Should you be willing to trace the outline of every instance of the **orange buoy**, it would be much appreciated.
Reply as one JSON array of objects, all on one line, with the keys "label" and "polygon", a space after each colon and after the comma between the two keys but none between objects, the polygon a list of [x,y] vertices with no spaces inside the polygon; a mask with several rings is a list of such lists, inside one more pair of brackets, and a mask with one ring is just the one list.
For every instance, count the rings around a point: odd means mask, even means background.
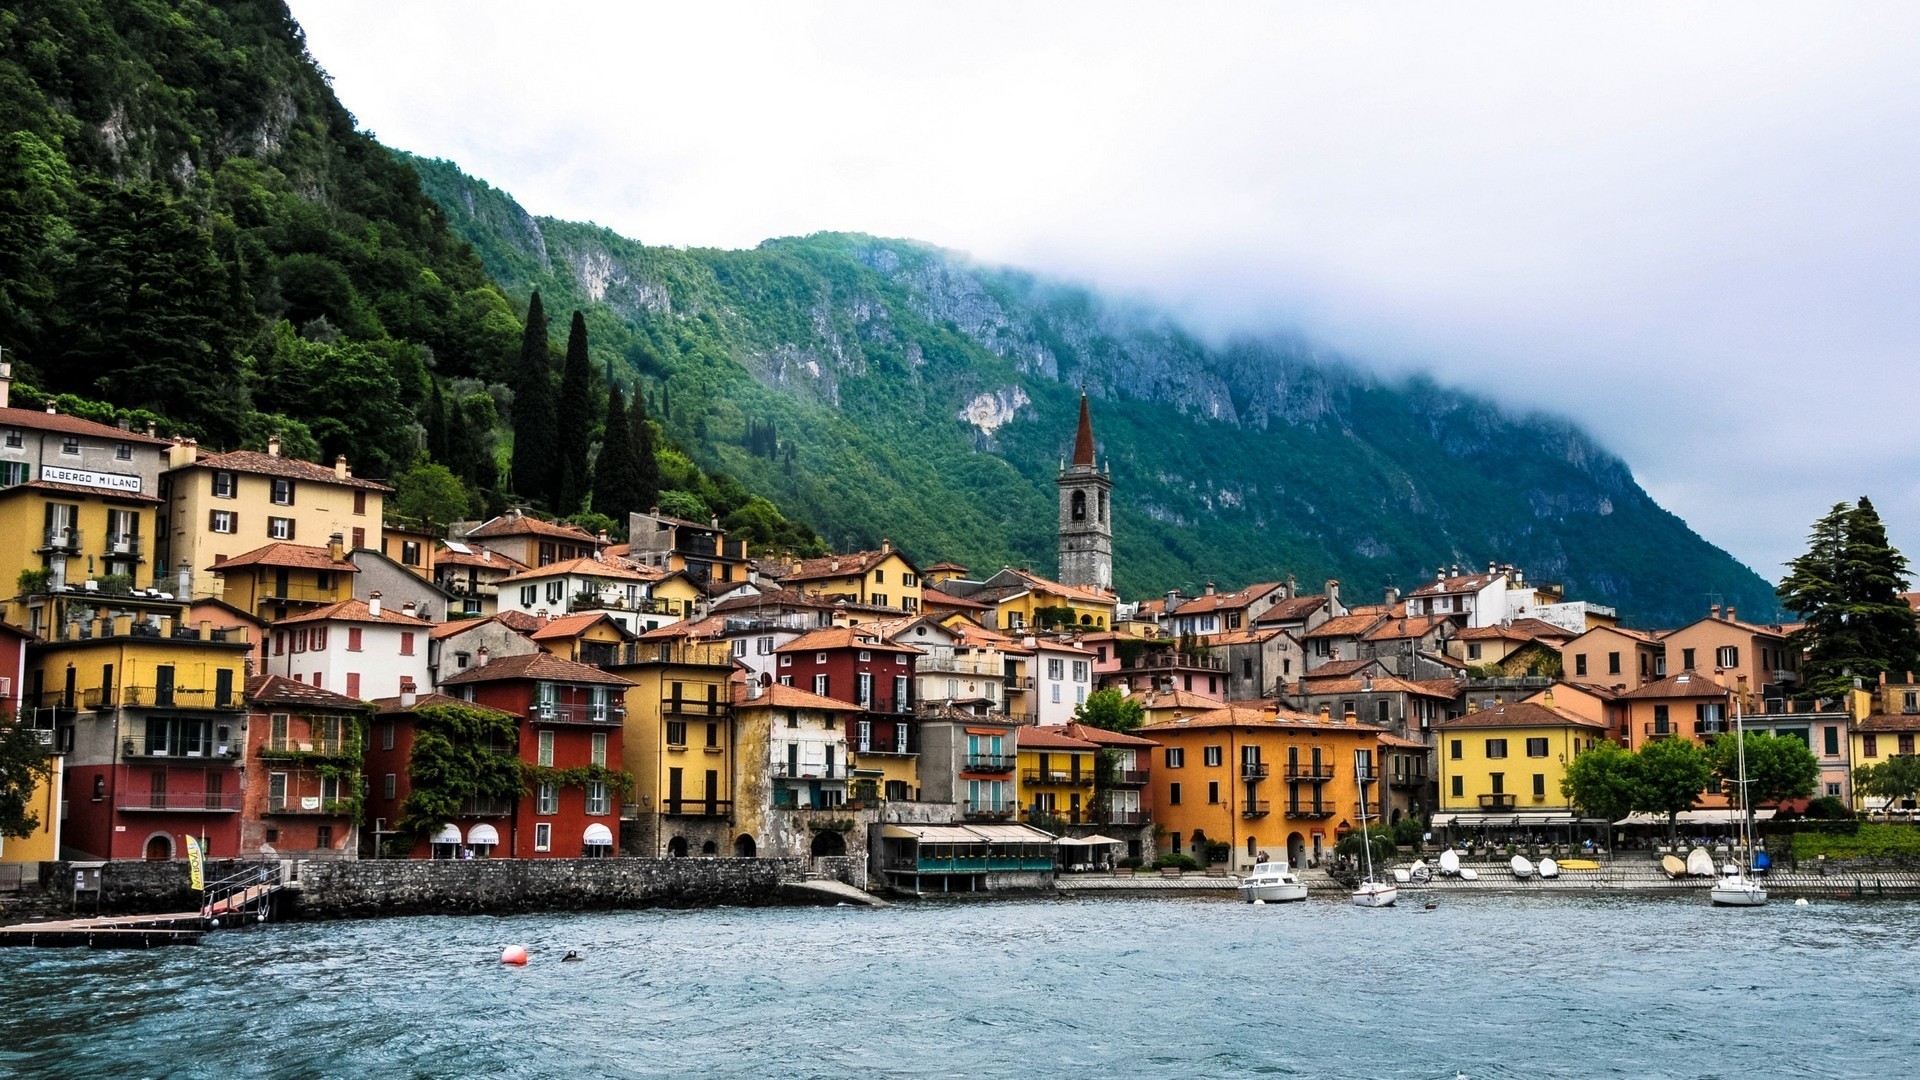
[{"label": "orange buoy", "polygon": [[528,954],[526,949],[519,945],[512,945],[505,948],[501,955],[501,962],[508,965],[523,966],[528,963]]}]

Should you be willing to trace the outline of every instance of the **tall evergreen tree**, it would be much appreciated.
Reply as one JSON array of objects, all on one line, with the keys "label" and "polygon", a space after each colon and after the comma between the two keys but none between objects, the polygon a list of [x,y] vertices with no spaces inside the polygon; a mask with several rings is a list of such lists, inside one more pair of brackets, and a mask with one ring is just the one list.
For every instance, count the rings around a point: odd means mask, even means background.
[{"label": "tall evergreen tree", "polygon": [[1920,632],[1912,608],[1898,596],[1907,583],[1907,559],[1888,543],[1884,527],[1870,501],[1864,497],[1852,508],[1841,502],[1815,523],[1807,552],[1789,564],[1789,571],[1776,592],[1784,605],[1804,619],[1792,642],[1807,652],[1802,684],[1806,691],[1821,696],[1844,692],[1855,678],[1875,680],[1881,672],[1912,670],[1920,656]]},{"label": "tall evergreen tree", "polygon": [[452,451],[449,438],[449,422],[440,382],[437,378],[430,378],[431,388],[426,426],[427,450],[430,458],[436,462],[453,468]]},{"label": "tall evergreen tree", "polygon": [[645,510],[657,504],[659,496],[659,468],[650,421],[647,412],[644,393],[637,386],[633,404],[629,412],[630,440],[636,476],[633,503],[634,509]]},{"label": "tall evergreen tree", "polygon": [[558,450],[558,428],[552,383],[547,319],[537,290],[530,299],[514,389],[513,428],[515,438],[511,462],[511,489],[522,497],[549,506],[555,505]]},{"label": "tall evergreen tree", "polygon": [[616,382],[610,386],[605,417],[605,432],[595,469],[592,493],[593,512],[613,517],[624,528],[628,512],[648,510],[651,503],[643,500],[639,488],[639,468],[635,456],[630,423],[621,388]]},{"label": "tall evergreen tree", "polygon": [[575,512],[591,489],[588,476],[588,455],[592,430],[599,418],[595,415],[586,325],[582,312],[576,309],[572,315],[557,411],[559,426],[559,477],[557,511],[564,514]]}]

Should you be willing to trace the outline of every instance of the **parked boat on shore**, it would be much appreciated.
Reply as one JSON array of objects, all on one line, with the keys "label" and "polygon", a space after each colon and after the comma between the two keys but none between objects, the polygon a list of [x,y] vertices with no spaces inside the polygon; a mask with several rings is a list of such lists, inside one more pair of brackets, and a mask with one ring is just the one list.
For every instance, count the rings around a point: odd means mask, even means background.
[{"label": "parked boat on shore", "polygon": [[1300,901],[1307,899],[1307,888],[1292,871],[1287,863],[1258,863],[1239,887],[1242,898],[1248,902],[1276,903]]}]

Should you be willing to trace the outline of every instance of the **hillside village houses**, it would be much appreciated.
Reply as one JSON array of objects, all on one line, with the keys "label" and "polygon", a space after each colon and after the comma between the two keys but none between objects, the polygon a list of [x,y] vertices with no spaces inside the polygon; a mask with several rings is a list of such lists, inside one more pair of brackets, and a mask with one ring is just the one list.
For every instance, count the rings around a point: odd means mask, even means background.
[{"label": "hillside village houses", "polygon": [[[1598,740],[1711,739],[1737,703],[1757,729],[1805,737],[1822,764],[1821,792],[1851,800],[1851,767],[1914,751],[1920,705],[1910,680],[1827,703],[1795,700],[1799,664],[1784,627],[1750,624],[1718,606],[1667,634],[1635,630],[1511,566],[1446,567],[1413,589],[1357,604],[1334,580],[1304,591],[1293,576],[1126,603],[1114,589],[1114,475],[1100,458],[1087,400],[1058,475],[1058,579],[1010,565],[984,574],[893,545],[804,559],[752,552],[719,525],[631,509],[626,543],[517,510],[436,532],[386,519],[387,484],[355,476],[348,462],[304,463],[270,439],[264,452],[223,452],[52,412],[9,408],[0,365],[0,573],[19,583],[0,628],[0,694],[58,758],[39,835],[0,846],[0,861],[180,858],[188,835],[218,858],[490,858],[850,856],[869,859],[876,880],[914,891],[973,891],[1070,867],[1178,853],[1242,869],[1267,856],[1314,864],[1366,815],[1441,830],[1571,820],[1558,783],[1570,758]],[[480,751],[526,778],[518,789],[432,801],[439,773],[415,768],[417,755],[461,730],[494,731]],[[1080,723],[1087,699],[1104,691],[1139,703],[1147,723],[1126,735]]]}]

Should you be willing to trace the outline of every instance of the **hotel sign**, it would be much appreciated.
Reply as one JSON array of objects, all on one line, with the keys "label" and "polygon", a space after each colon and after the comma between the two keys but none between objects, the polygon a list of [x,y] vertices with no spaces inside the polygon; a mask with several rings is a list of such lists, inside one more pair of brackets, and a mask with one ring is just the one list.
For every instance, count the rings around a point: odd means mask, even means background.
[{"label": "hotel sign", "polygon": [[47,482],[137,493],[141,491],[141,476],[107,473],[42,465],[41,480]]}]

